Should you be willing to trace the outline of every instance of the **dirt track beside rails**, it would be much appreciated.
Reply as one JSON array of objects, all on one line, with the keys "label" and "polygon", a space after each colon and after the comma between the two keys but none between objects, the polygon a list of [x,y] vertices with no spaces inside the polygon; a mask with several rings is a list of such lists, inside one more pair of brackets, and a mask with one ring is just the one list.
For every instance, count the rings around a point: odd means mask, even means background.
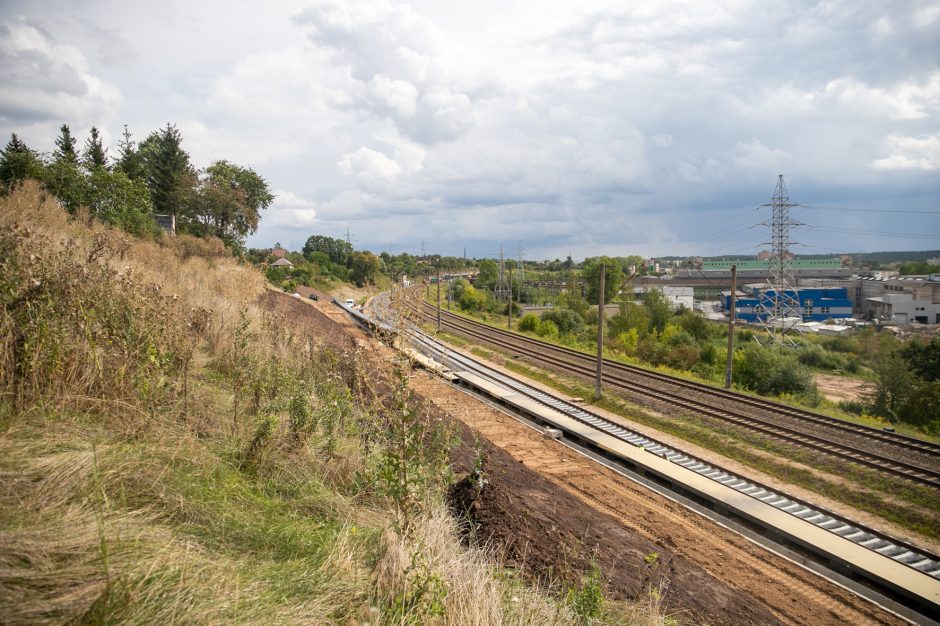
[{"label": "dirt track beside rails", "polygon": [[[593,558],[604,575],[611,597],[643,598],[651,588],[662,587],[667,611],[683,622],[722,624],[764,624],[776,622],[794,624],[899,624],[905,622],[833,584],[597,464],[428,374],[419,371],[411,380],[416,393],[430,403],[431,409],[467,425],[461,431],[462,444],[451,457],[457,472],[468,472],[475,458],[474,433],[482,439],[486,457],[485,471],[489,482],[479,494],[456,493],[456,500],[466,505],[478,526],[477,537],[490,540],[509,564],[540,580],[571,581],[588,568]],[[373,343],[336,307],[322,301],[291,308],[290,314],[308,314],[322,323],[322,333],[346,333],[376,366],[389,358],[389,350]]]}]

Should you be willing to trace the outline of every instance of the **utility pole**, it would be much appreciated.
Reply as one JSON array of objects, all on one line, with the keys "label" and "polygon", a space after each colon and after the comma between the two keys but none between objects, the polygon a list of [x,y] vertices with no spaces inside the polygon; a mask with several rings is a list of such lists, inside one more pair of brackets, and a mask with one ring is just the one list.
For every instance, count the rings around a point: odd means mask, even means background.
[{"label": "utility pole", "polygon": [[511,265],[508,269],[509,277],[508,303],[507,316],[507,329],[511,331],[512,327],[511,325],[512,315],[512,307],[513,303],[512,298],[512,269]]},{"label": "utility pole", "polygon": [[518,278],[521,285],[524,285],[525,280],[523,260],[523,256],[526,249],[522,247],[521,241],[519,241],[517,249],[517,259],[519,270],[519,274]]},{"label": "utility pole", "polygon": [[437,271],[437,332],[439,333],[441,330],[441,276],[440,269],[438,266]]},{"label": "utility pole", "polygon": [[732,374],[734,341],[735,302],[736,292],[736,264],[733,264],[731,270],[731,287],[729,321],[728,332],[728,342],[726,367],[725,388],[730,389],[732,384]]},{"label": "utility pole", "polygon": [[599,400],[601,397],[602,373],[603,349],[604,304],[605,288],[605,266],[602,262],[600,266],[599,300],[598,311],[597,355],[596,370],[596,379],[594,400]]}]

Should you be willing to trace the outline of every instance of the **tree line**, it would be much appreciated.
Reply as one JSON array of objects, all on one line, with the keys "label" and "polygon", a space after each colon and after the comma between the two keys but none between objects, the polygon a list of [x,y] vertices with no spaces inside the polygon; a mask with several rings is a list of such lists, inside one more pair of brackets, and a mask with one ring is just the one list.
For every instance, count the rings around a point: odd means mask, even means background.
[{"label": "tree line", "polygon": [[[322,235],[312,235],[306,241],[301,252],[289,252],[285,257],[293,265],[289,267],[273,265],[276,260],[271,249],[250,249],[247,254],[249,260],[260,265],[266,265],[266,276],[270,282],[288,291],[295,289],[298,285],[313,286],[317,283],[326,283],[336,280],[352,282],[361,287],[375,284],[377,278],[385,269],[381,258],[368,251],[355,251],[352,245],[347,241]],[[281,243],[276,243],[275,249],[281,248]]]},{"label": "tree line", "polygon": [[0,154],[0,183],[4,195],[27,179],[36,179],[73,215],[83,208],[94,218],[119,227],[138,235],[151,235],[158,232],[154,215],[175,216],[177,233],[218,237],[231,247],[241,249],[246,237],[257,230],[261,212],[270,206],[274,198],[264,178],[248,167],[240,166],[226,160],[216,160],[206,168],[196,169],[182,145],[182,136],[174,124],[169,123],[137,143],[125,124],[115,157],[110,156],[97,127],[92,127],[81,148],[68,125],[62,124],[51,153],[41,153],[31,148],[14,133]]}]

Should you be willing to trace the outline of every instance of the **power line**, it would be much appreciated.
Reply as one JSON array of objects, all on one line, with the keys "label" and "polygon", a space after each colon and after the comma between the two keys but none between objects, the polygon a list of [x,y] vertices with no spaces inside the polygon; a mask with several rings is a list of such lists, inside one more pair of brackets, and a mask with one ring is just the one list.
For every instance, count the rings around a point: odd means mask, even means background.
[{"label": "power line", "polygon": [[940,211],[934,210],[904,210],[857,208],[843,207],[815,207],[811,205],[810,207],[818,210],[829,211],[863,212],[880,213],[893,214],[891,213],[904,214],[940,214]]},{"label": "power line", "polygon": [[940,239],[940,235],[934,235],[907,233],[893,233],[881,231],[870,231],[857,229],[841,228],[831,228],[819,226],[809,226],[813,229],[823,231],[844,234],[857,234],[883,236],[897,238],[924,239]]}]

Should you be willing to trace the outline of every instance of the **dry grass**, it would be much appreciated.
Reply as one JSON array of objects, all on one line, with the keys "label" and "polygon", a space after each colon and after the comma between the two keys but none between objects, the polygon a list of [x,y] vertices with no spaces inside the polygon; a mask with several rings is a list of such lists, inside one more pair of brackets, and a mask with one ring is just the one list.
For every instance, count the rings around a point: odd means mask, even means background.
[{"label": "dry grass", "polygon": [[[465,549],[460,546],[457,522],[444,509],[436,509],[417,521],[413,538],[407,539],[388,531],[383,537],[385,552],[375,571],[376,591],[384,598],[406,599],[397,608],[393,606],[386,617],[406,623],[473,624],[482,626],[503,624],[522,625],[540,625],[567,624],[575,622],[575,616],[562,605],[547,600],[545,595],[533,588],[514,583],[510,578],[493,576],[496,571],[494,555],[484,549]],[[441,615],[430,615],[426,604],[434,599],[441,602]],[[428,597],[438,593],[438,598],[420,597],[423,590]]]},{"label": "dry grass", "polygon": [[226,254],[220,242],[185,238],[143,241],[83,219],[73,220],[37,187],[26,183],[0,201],[0,618],[4,624],[158,623],[334,624],[552,624],[579,621],[564,604],[505,575],[485,551],[462,549],[456,525],[439,504],[428,509],[406,538],[396,534],[392,509],[374,481],[380,443],[374,397],[361,397],[358,356],[325,349],[311,341],[311,329],[283,320],[271,324],[259,307],[264,277]]}]

